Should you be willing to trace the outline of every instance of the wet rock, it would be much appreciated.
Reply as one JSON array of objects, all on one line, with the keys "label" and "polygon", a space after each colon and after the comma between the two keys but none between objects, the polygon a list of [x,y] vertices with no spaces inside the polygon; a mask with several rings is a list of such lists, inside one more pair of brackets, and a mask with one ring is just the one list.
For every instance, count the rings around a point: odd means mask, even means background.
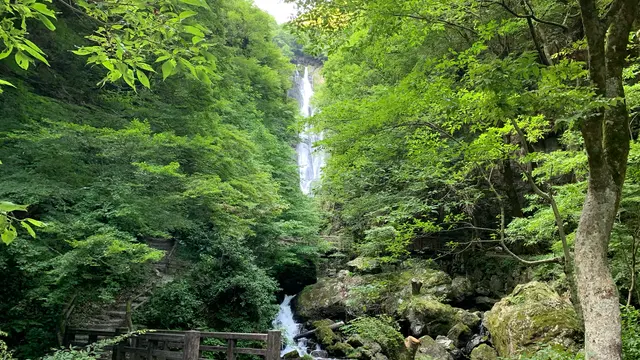
[{"label": "wet rock", "polygon": [[465,345],[470,339],[472,335],[471,329],[467,325],[460,323],[458,323],[449,330],[446,337],[453,341],[454,346],[457,348]]},{"label": "wet rock", "polygon": [[327,348],[328,352],[335,356],[342,357],[351,357],[351,356],[355,351],[354,347],[348,344],[343,342],[340,342],[328,347]]},{"label": "wet rock", "polygon": [[292,350],[284,355],[283,358],[284,359],[290,360],[291,359],[300,359],[300,355],[297,350]]},{"label": "wet rock", "polygon": [[538,282],[533,282],[526,284],[518,285],[511,294],[495,304],[491,311],[486,314],[485,324],[492,337],[492,342],[499,355],[503,357],[513,357],[525,352],[535,352],[543,345],[559,345],[569,349],[576,349],[582,338],[582,332],[578,318],[572,305],[560,298],[558,294],[546,284]]},{"label": "wet rock", "polygon": [[492,275],[489,282],[489,290],[490,288],[492,294],[499,295],[503,293],[504,291],[504,284],[502,280],[499,276],[495,275]]},{"label": "wet rock", "polygon": [[469,341],[466,345],[464,349],[465,353],[469,354],[477,347],[482,344],[487,343],[489,339],[487,335],[475,334]]},{"label": "wet rock", "polygon": [[475,313],[472,313],[463,309],[456,309],[456,319],[461,323],[467,326],[471,329],[477,329],[483,319]]},{"label": "wet rock", "polygon": [[328,352],[324,350],[315,350],[310,352],[310,355],[315,358],[328,358],[329,356]]},{"label": "wet rock", "polygon": [[462,350],[458,349],[453,349],[450,353],[453,359],[456,360],[468,360],[468,359],[464,354]]},{"label": "wet rock", "polygon": [[415,356],[415,360],[453,360],[453,358],[445,348],[439,344],[432,338],[428,336],[424,336],[419,339],[420,341],[420,345]]},{"label": "wet rock", "polygon": [[389,358],[383,354],[381,353],[376,353],[374,359],[375,360],[389,360]]},{"label": "wet rock", "polygon": [[435,340],[436,342],[444,348],[449,351],[452,351],[456,349],[456,346],[454,345],[454,341],[445,336],[439,335]]},{"label": "wet rock", "polygon": [[472,284],[470,280],[466,277],[458,276],[453,279],[451,285],[451,299],[455,302],[459,303],[465,301],[469,297],[471,297],[474,293],[474,289]]},{"label": "wet rock", "polygon": [[442,334],[446,334],[457,322],[457,310],[448,304],[444,304],[429,296],[422,296],[420,297],[414,297],[409,301],[401,306],[400,311],[401,316],[408,321],[410,330],[412,336],[419,337],[426,335],[436,336]]},{"label": "wet rock", "polygon": [[486,296],[479,296],[474,299],[475,304],[480,308],[483,309],[491,309],[492,306],[499,301],[498,299],[494,299]]},{"label": "wet rock", "polygon": [[470,357],[471,360],[498,360],[498,355],[495,349],[492,348],[486,344],[482,344],[477,347],[471,352]]}]

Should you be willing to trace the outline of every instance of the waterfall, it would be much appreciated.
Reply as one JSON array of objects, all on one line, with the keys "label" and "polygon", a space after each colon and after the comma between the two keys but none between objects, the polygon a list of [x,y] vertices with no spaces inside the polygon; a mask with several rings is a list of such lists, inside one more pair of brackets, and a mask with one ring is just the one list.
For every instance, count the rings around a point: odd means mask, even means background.
[{"label": "waterfall", "polygon": [[[322,133],[314,133],[309,126],[305,126],[303,132],[299,135],[300,141],[296,148],[300,177],[300,186],[303,193],[309,195],[313,186],[321,178],[321,170],[325,163],[325,154],[319,149],[315,147],[315,143],[323,139]],[[312,81],[308,67],[305,67],[304,74],[301,79],[298,72],[296,75],[296,81],[300,94],[300,111],[303,117],[307,118],[313,115],[314,111],[310,103],[312,97],[314,93]]]},{"label": "waterfall", "polygon": [[277,315],[272,324],[275,329],[281,329],[286,345],[285,349],[281,353],[281,357],[294,350],[297,350],[301,357],[308,353],[307,352],[306,339],[302,339],[296,343],[293,338],[300,333],[302,327],[301,324],[296,323],[293,316],[293,312],[291,306],[291,302],[295,295],[287,295],[281,304]]}]

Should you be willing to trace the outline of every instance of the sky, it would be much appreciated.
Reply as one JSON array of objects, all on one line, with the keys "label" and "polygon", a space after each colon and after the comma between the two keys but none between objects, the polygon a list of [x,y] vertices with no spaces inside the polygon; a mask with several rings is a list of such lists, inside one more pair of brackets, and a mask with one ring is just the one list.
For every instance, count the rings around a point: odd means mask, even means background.
[{"label": "sky", "polygon": [[254,0],[254,3],[260,8],[266,11],[276,18],[277,23],[283,23],[291,19],[292,16],[295,12],[295,5],[290,3],[285,3],[284,0]]}]

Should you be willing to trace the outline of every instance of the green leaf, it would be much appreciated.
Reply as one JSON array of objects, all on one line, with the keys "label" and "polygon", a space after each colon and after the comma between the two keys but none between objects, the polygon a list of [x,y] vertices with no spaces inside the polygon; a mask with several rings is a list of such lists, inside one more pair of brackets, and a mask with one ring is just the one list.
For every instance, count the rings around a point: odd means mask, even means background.
[{"label": "green leaf", "polygon": [[55,12],[47,7],[45,4],[41,3],[35,3],[30,6],[30,7],[38,12],[42,14],[50,17],[55,18]]},{"label": "green leaf", "polygon": [[26,218],[28,219],[24,219],[33,225],[37,227],[44,227],[45,225],[46,224],[42,222],[31,218]]},{"label": "green leaf", "polygon": [[204,32],[197,28],[196,27],[187,25],[188,26],[184,26],[184,31],[195,36],[202,38],[205,36]]},{"label": "green leaf", "polygon": [[15,228],[11,226],[7,229],[5,229],[1,236],[3,242],[7,245],[8,245],[14,241],[17,236],[17,232]]},{"label": "green leaf", "polygon": [[50,30],[53,31],[57,28],[55,26],[48,17],[39,13],[35,15],[39,18],[38,19]]},{"label": "green leaf", "polygon": [[184,11],[179,14],[179,18],[180,20],[184,20],[193,16],[197,15],[198,13],[194,11],[186,10],[188,11]]},{"label": "green leaf", "polygon": [[150,89],[150,85],[149,80],[147,76],[144,72],[139,69],[137,69],[136,72],[137,77],[141,84],[146,87]]},{"label": "green leaf", "polygon": [[0,211],[4,212],[19,211],[26,211],[28,206],[24,205],[19,205],[9,202],[1,201],[0,204]]},{"label": "green leaf", "polygon": [[36,238],[36,234],[32,227],[27,223],[23,221],[20,222],[20,223],[22,227],[26,229],[30,236],[32,236],[32,238]]},{"label": "green leaf", "polygon": [[27,70],[29,66],[30,58],[21,51],[19,51],[15,53],[14,57],[16,62],[22,69]]},{"label": "green leaf", "polygon": [[206,3],[206,2],[198,0],[180,0],[180,2],[191,5],[200,7],[207,8],[208,10],[209,6]]},{"label": "green leaf", "polygon": [[13,45],[10,46],[2,52],[0,54],[0,60],[1,60],[9,56],[13,50]]},{"label": "green leaf", "polygon": [[155,72],[155,70],[148,64],[144,63],[137,63],[136,66],[137,68],[152,72],[156,73]]},{"label": "green leaf", "polygon": [[[0,86],[3,85],[10,86],[15,88],[15,86],[11,83],[7,81],[0,79]],[[1,165],[1,161],[0,163]]]},{"label": "green leaf", "polygon": [[44,56],[43,56],[37,51],[29,46],[26,46],[22,49],[32,56],[37,59],[49,66],[51,66],[50,65]]},{"label": "green leaf", "polygon": [[162,67],[163,80],[166,80],[166,78],[172,75],[175,68],[177,64],[175,60],[174,59],[170,59],[163,64]]}]

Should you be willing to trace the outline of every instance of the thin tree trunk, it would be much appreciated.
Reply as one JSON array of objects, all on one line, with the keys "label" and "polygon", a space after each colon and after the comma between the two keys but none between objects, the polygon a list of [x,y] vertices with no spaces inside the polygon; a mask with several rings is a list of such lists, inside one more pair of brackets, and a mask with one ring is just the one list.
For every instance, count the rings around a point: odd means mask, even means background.
[{"label": "thin tree trunk", "polygon": [[576,274],[578,292],[581,302],[585,326],[585,347],[587,359],[600,360],[621,360],[621,328],[619,302],[619,296],[608,266],[607,250],[610,234],[617,208],[616,189],[606,189],[602,192],[590,185],[587,195],[576,236],[575,256]]},{"label": "thin tree trunk", "polygon": [[588,189],[575,239],[575,263],[578,292],[581,302],[585,324],[585,354],[587,360],[621,360],[621,325],[618,292],[609,269],[607,255],[611,231],[618,208],[625,176],[630,140],[627,104],[617,99],[625,99],[622,74],[628,52],[627,48],[630,32],[638,11],[638,0],[614,0],[610,2],[604,15],[600,16],[599,3],[595,0],[579,0],[580,9],[589,52],[589,66],[590,78],[598,94],[606,99],[618,100],[607,108],[601,108],[583,121],[581,128],[588,157],[589,169]]},{"label": "thin tree trunk", "polygon": [[630,306],[632,301],[633,293],[635,288],[636,276],[636,264],[637,242],[635,234],[633,237],[632,249],[630,269],[631,271],[631,281],[628,294],[626,306]]}]

